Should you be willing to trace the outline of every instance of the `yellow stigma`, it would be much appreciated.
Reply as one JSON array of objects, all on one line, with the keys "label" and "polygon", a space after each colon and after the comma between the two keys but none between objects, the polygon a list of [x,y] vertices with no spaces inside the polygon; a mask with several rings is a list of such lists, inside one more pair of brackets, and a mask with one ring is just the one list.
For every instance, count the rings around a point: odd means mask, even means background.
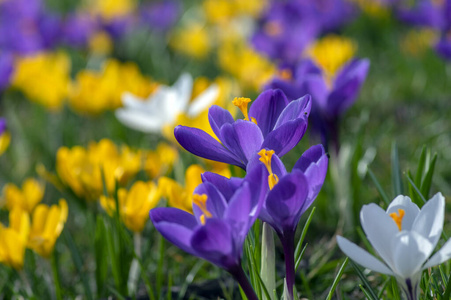
[{"label": "yellow stigma", "polygon": [[289,69],[283,69],[278,72],[279,79],[280,78],[284,80],[289,81],[293,79],[292,71]]},{"label": "yellow stigma", "polygon": [[193,203],[200,208],[203,213],[200,217],[201,224],[204,225],[205,225],[205,217],[210,218],[213,216],[212,215],[208,210],[206,204],[207,198],[208,198],[206,194],[198,195],[200,194],[194,194],[193,197]]},{"label": "yellow stigma", "polygon": [[354,55],[357,49],[357,44],[351,39],[334,35],[328,35],[313,44],[307,51],[307,56],[313,60],[323,69],[328,80],[332,79],[340,68],[348,62]]},{"label": "yellow stigma", "polygon": [[[251,100],[250,98],[239,97],[235,97],[232,103],[240,109],[244,116],[244,120],[249,121],[248,110],[248,103],[252,101]],[[257,124],[255,118],[251,118],[251,121]]]},{"label": "yellow stigma", "polygon": [[279,180],[276,174],[273,173],[271,165],[272,155],[275,153],[273,149],[268,151],[264,149],[262,149],[258,154],[260,157],[260,161],[264,164],[267,169],[269,173],[268,179],[268,183],[271,190],[272,190],[274,186],[278,183]]},{"label": "yellow stigma", "polygon": [[390,213],[389,215],[395,222],[398,227],[399,231],[403,230],[402,229],[402,220],[405,214],[405,211],[402,209],[398,209],[398,213],[394,212],[395,213]]},{"label": "yellow stigma", "polygon": [[277,36],[281,34],[283,30],[283,29],[280,23],[275,21],[270,21],[264,25],[264,31],[270,36]]}]

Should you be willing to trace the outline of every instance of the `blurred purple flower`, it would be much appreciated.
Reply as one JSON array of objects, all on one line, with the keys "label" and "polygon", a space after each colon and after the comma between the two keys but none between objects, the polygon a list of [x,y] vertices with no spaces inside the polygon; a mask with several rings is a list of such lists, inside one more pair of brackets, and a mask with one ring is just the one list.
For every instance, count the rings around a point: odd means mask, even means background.
[{"label": "blurred purple flower", "polygon": [[248,115],[247,110],[247,104],[251,100],[246,98],[237,98],[233,101],[238,105],[245,116],[245,120],[234,120],[230,112],[218,106],[212,106],[209,110],[208,116],[210,125],[213,131],[222,144],[201,129],[187,127],[179,125],[175,128],[174,133],[175,137],[182,147],[195,155],[208,159],[235,165],[245,169],[248,162],[260,149],[267,148],[274,149],[277,155],[282,156],[295,147],[302,138],[306,130],[311,106],[310,95],[289,102],[282,90],[269,90],[260,94],[250,107]]},{"label": "blurred purple flower", "polygon": [[90,38],[95,32],[98,28],[98,23],[96,19],[92,16],[88,14],[72,14],[67,17],[64,23],[62,31],[63,31],[63,41],[68,44],[75,47],[84,47],[87,45]]},{"label": "blurred purple flower", "polygon": [[150,217],[156,229],[169,241],[188,253],[204,259],[226,270],[239,282],[249,299],[256,300],[257,298],[242,269],[241,262],[244,242],[248,232],[258,216],[265,193],[265,175],[263,166],[258,166],[248,173],[244,179],[230,179],[214,174],[206,174],[203,178],[204,182],[195,189],[193,197],[193,215],[179,209],[166,207],[151,209]]},{"label": "blurred purple flower", "polygon": [[443,14],[444,6],[437,4],[437,1],[429,0],[419,0],[415,6],[409,8],[403,7],[399,7],[397,14],[399,19],[404,22],[416,26],[425,27],[429,27],[434,28],[439,30],[443,28],[446,21]]},{"label": "blurred purple flower", "polygon": [[10,53],[0,52],[0,91],[1,91],[9,86],[11,76],[13,72],[13,57]]},{"label": "blurred purple flower", "polygon": [[1,117],[0,118],[0,136],[4,134],[3,133],[7,130],[7,123],[5,118]]},{"label": "blurred purple flower", "polygon": [[263,149],[251,161],[248,166],[248,170],[253,170],[256,165],[264,164],[266,168],[265,176],[267,174],[266,196],[260,212],[259,218],[273,227],[280,239],[284,249],[286,269],[286,280],[291,299],[293,290],[295,271],[295,265],[294,256],[295,246],[294,241],[296,229],[302,215],[310,206],[316,198],[324,182],[328,166],[328,158],[322,146],[316,145],[308,149],[298,160],[289,174],[286,170],[285,167],[278,156],[274,154],[274,151]]},{"label": "blurred purple flower", "polygon": [[345,22],[349,20],[353,13],[352,7],[347,1],[339,0],[320,0],[316,1],[306,0],[291,0],[289,1],[272,1],[267,10],[259,22],[259,27],[252,38],[252,43],[256,49],[274,59],[289,63],[297,62],[300,58],[304,49],[319,35],[323,33],[335,30]]},{"label": "blurred purple flower", "polygon": [[275,78],[266,88],[280,88],[287,96],[289,100],[297,99],[301,95],[307,94],[312,94],[312,110],[310,118],[311,127],[313,131],[321,135],[323,145],[327,148],[329,139],[334,142],[337,150],[339,146],[338,133],[338,122],[339,118],[354,102],[367,75],[370,63],[368,59],[354,59],[343,67],[336,75],[331,83],[328,83],[322,70],[310,60],[303,60],[294,68],[293,79],[288,79]]},{"label": "blurred purple flower", "polygon": [[178,19],[180,15],[181,9],[181,3],[174,1],[161,1],[159,2],[151,3],[144,5],[141,9],[141,18],[142,22],[148,25],[152,30],[159,31],[166,31],[172,27]]}]

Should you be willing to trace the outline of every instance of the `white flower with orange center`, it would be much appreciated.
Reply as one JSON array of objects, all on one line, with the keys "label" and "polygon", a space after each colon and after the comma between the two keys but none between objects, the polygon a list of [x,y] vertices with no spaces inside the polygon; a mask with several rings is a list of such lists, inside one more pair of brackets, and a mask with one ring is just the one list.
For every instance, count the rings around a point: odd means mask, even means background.
[{"label": "white flower with orange center", "polygon": [[369,241],[382,261],[343,237],[337,236],[338,245],[343,252],[357,263],[369,269],[385,274],[395,276],[401,288],[409,300],[418,299],[421,275],[423,270],[440,264],[451,258],[451,240],[445,243],[442,248],[430,257],[440,238],[443,228],[444,218],[445,200],[441,193],[437,193],[420,210],[417,205],[413,203],[409,197],[400,195],[396,197],[385,211],[375,204],[363,205],[360,216],[363,229]]}]

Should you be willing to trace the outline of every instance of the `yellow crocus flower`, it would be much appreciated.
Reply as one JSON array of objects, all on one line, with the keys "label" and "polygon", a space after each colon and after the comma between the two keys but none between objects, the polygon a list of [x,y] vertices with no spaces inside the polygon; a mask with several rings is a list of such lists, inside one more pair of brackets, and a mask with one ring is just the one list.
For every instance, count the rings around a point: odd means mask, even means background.
[{"label": "yellow crocus flower", "polygon": [[30,222],[28,213],[23,210],[19,207],[15,207],[9,214],[9,227],[5,227],[0,223],[0,262],[17,270],[21,270],[23,266],[25,250],[30,229]]},{"label": "yellow crocus flower", "polygon": [[22,57],[18,58],[15,65],[15,72],[12,81],[12,86],[22,91],[29,99],[38,103],[51,110],[57,110],[61,108],[64,100],[68,97],[71,86],[70,73],[71,64],[68,55],[62,52],[55,53],[39,53],[35,55]]},{"label": "yellow crocus flower", "polygon": [[6,184],[3,189],[3,201],[8,210],[12,210],[13,208],[17,206],[29,213],[31,213],[35,207],[42,199],[44,194],[45,188],[43,184],[32,178],[27,178],[22,184],[22,189],[11,183]]},{"label": "yellow crocus flower", "polygon": [[177,181],[167,177],[163,177],[159,179],[158,184],[160,190],[161,196],[168,200],[169,206],[181,209],[191,213],[192,211],[192,195],[195,189],[198,185],[202,183],[201,174],[206,171],[200,166],[198,165],[192,165],[187,168],[185,175],[185,186],[180,185]]},{"label": "yellow crocus flower", "polygon": [[53,251],[56,240],[58,238],[62,231],[66,222],[68,214],[68,205],[64,199],[59,199],[59,205],[48,206],[44,204],[38,205],[34,211],[32,217],[32,223],[27,246],[43,257],[48,258]]},{"label": "yellow crocus flower", "polygon": [[144,169],[150,178],[155,179],[169,172],[174,164],[178,159],[178,151],[174,147],[169,145],[165,143],[159,143],[154,151],[148,151],[145,155]]},{"label": "yellow crocus flower", "polygon": [[[146,223],[149,218],[149,211],[157,205],[160,197],[159,191],[155,183],[151,182],[146,183],[141,181],[136,181],[128,192],[126,189],[118,189],[118,201],[120,209],[119,211],[122,220],[127,228],[134,232],[140,232],[143,230]],[[116,211],[115,206],[115,200],[101,195],[100,202],[103,208],[111,215]]]},{"label": "yellow crocus flower", "polygon": [[176,31],[172,37],[170,41],[170,46],[176,50],[189,56],[199,59],[205,58],[209,52],[211,48],[211,44],[209,35],[206,27],[199,23],[191,23]]},{"label": "yellow crocus flower", "polygon": [[126,16],[132,14],[135,9],[137,5],[136,0],[90,0],[85,4],[90,12],[101,17],[106,20],[110,20]]}]

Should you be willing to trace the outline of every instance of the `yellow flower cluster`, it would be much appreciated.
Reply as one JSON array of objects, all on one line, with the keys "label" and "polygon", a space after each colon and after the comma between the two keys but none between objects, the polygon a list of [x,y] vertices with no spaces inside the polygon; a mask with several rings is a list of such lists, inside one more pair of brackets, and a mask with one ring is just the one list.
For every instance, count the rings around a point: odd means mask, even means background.
[{"label": "yellow flower cluster", "polygon": [[6,131],[2,133],[4,134],[0,134],[0,156],[6,151],[10,143],[11,137],[10,133],[7,131]]},{"label": "yellow flower cluster", "polygon": [[[44,204],[37,204],[42,200],[44,193],[44,186],[34,179],[29,178],[25,180],[20,190],[16,185],[9,183],[3,189],[2,203],[9,211],[9,228],[0,224],[0,262],[16,269],[20,270],[23,266],[25,248],[28,247],[43,257],[48,258],[53,251],[56,240],[63,230],[68,214],[68,207],[65,199],[60,199],[59,205],[48,206]],[[30,223],[30,214],[32,217]]]},{"label": "yellow flower cluster", "polygon": [[209,35],[208,30],[203,24],[195,22],[196,23],[191,23],[175,31],[170,41],[170,46],[177,51],[197,59],[201,59],[206,57],[212,47]]},{"label": "yellow flower cluster", "polygon": [[330,79],[334,77],[339,69],[345,65],[349,60],[353,58],[357,50],[357,46],[356,42],[348,38],[336,35],[328,35],[317,41],[307,49],[306,54],[322,68],[325,72],[326,76]]},{"label": "yellow flower cluster", "polygon": [[150,79],[142,75],[136,65],[132,63],[126,63],[122,64],[116,60],[110,59],[105,62],[101,71],[83,70],[77,74],[73,92],[70,97],[69,102],[72,108],[77,112],[89,114],[98,114],[106,110],[115,109],[122,106],[121,95],[125,92],[129,92],[141,98],[145,98],[157,88],[157,84],[150,81]]},{"label": "yellow flower cluster", "polygon": [[408,32],[405,37],[402,38],[400,42],[401,49],[403,52],[412,56],[418,56],[422,55],[429,49],[437,42],[439,38],[438,33],[434,30],[425,28],[423,29],[413,29]]},{"label": "yellow flower cluster", "polygon": [[69,57],[63,52],[55,53],[41,53],[31,56],[19,57],[15,64],[15,72],[12,81],[12,86],[22,91],[29,99],[38,103],[51,110],[57,110],[61,108],[65,99],[69,96],[71,83],[69,74],[71,65]]},{"label": "yellow flower cluster", "polygon": [[254,90],[258,90],[270,79],[276,74],[276,66],[265,57],[261,55],[254,50],[241,38],[232,37],[232,38],[225,39],[222,45],[218,50],[218,61],[221,68],[235,77],[243,88],[249,88]]},{"label": "yellow flower cluster", "polygon": [[56,166],[57,172],[63,183],[70,187],[77,196],[90,200],[97,200],[103,193],[103,178],[106,185],[106,190],[111,194],[114,190],[117,182],[121,185],[125,184],[141,169],[142,163],[142,155],[141,151],[133,151],[124,145],[120,150],[111,140],[103,139],[97,143],[91,142],[87,148],[76,146],[72,148],[62,147],[57,151]]},{"label": "yellow flower cluster", "polygon": [[266,7],[267,1],[263,0],[249,0],[245,1],[239,0],[205,0],[203,3],[203,10],[209,22],[214,23],[228,22],[233,18],[243,16],[258,17],[261,13]]},{"label": "yellow flower cluster", "polygon": [[137,6],[136,0],[87,0],[85,5],[89,11],[93,14],[101,17],[106,20],[111,20],[116,18],[125,16],[133,13]]},{"label": "yellow flower cluster", "polygon": [[[117,198],[118,196],[119,213],[122,220],[127,228],[134,232],[140,232],[143,230],[146,223],[149,218],[149,211],[157,205],[160,199],[160,195],[156,183],[151,182],[136,181],[128,192],[125,188],[118,189]],[[105,209],[108,214],[112,216],[116,211],[116,206],[115,199],[101,195],[100,200],[101,206]]]}]

